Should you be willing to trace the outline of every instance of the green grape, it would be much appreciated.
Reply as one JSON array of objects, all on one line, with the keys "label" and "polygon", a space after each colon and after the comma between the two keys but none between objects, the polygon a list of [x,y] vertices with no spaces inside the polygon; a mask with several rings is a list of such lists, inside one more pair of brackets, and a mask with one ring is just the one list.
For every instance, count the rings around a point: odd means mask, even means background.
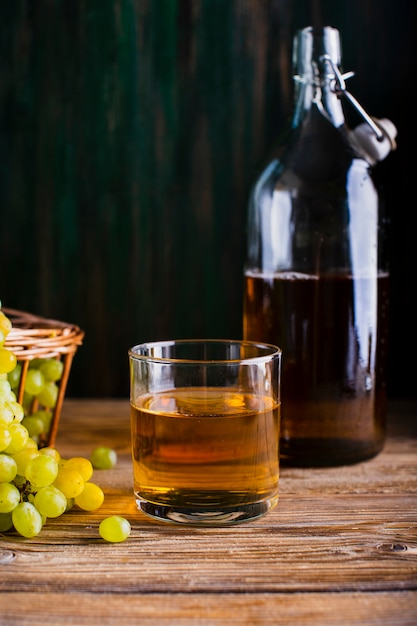
[{"label": "green grape", "polygon": [[7,449],[7,448],[10,444],[12,440],[12,437],[7,424],[6,424],[1,421],[0,422],[0,451],[3,451]]},{"label": "green grape", "polygon": [[0,329],[5,338],[7,336],[12,328],[12,324],[10,319],[8,318],[4,312],[0,310]]},{"label": "green grape", "polygon": [[25,384],[24,388],[26,393],[30,395],[37,396],[41,393],[45,385],[45,378],[41,371],[37,369],[29,369],[26,375]]},{"label": "green grape", "polygon": [[37,398],[40,404],[46,407],[50,408],[54,408],[56,404],[59,390],[58,386],[55,382],[51,381],[45,381],[43,389],[37,394]]},{"label": "green grape", "polygon": [[90,457],[90,461],[95,469],[111,469],[116,465],[117,461],[117,453],[112,449],[108,447],[101,446],[94,449]]},{"label": "green grape", "polygon": [[7,483],[12,481],[15,477],[17,473],[17,464],[15,460],[10,456],[6,454],[0,454],[0,483]]},{"label": "green grape", "polygon": [[0,513],[0,532],[7,532],[7,531],[12,529],[13,527],[12,514],[11,512],[7,513]]},{"label": "green grape", "polygon": [[48,360],[45,358],[39,357],[35,357],[29,361],[29,369],[38,369],[39,371],[40,367]]},{"label": "green grape", "polygon": [[44,432],[44,423],[40,418],[32,416],[23,417],[22,424],[27,430],[31,438],[37,437]]},{"label": "green grape", "polygon": [[43,422],[43,430],[42,432],[48,433],[50,429],[50,426],[52,418],[52,414],[50,411],[46,410],[38,410],[33,413],[29,416],[31,417],[39,419]]},{"label": "green grape", "polygon": [[26,442],[25,448],[29,448],[33,449],[38,450],[38,444],[33,439],[29,437],[27,443]]},{"label": "green grape", "polygon": [[22,424],[27,430],[31,438],[39,437],[44,431],[43,425],[43,421],[37,417],[33,417],[33,415],[29,415],[23,418]]},{"label": "green grape", "polygon": [[50,456],[38,454],[28,462],[25,472],[25,478],[36,488],[41,488],[52,484],[55,480],[58,474],[58,462]]},{"label": "green grape", "polygon": [[33,504],[29,502],[20,502],[12,512],[12,518],[14,527],[17,532],[24,537],[29,538],[33,537],[39,534],[42,528],[43,520],[41,515]]},{"label": "green grape", "polygon": [[84,481],[88,481],[92,477],[93,473],[93,467],[91,463],[87,458],[81,457],[73,457],[65,461],[65,469],[73,469],[80,473]]},{"label": "green grape", "polygon": [[10,456],[15,462],[17,466],[17,474],[22,477],[25,477],[26,468],[29,462],[34,458],[40,454],[37,449],[29,446],[18,452]]},{"label": "green grape", "polygon": [[75,504],[84,510],[88,511],[92,511],[97,509],[103,504],[104,498],[104,494],[101,488],[97,484],[90,482],[86,482],[83,490],[79,495],[74,498]]},{"label": "green grape", "polygon": [[20,501],[20,491],[15,485],[11,483],[6,482],[0,484],[0,513],[8,513],[14,510]]},{"label": "green grape", "polygon": [[61,458],[59,451],[54,448],[49,446],[48,447],[44,447],[39,450],[39,453],[42,454],[49,456],[55,459],[58,464],[58,466]]},{"label": "green grape", "polygon": [[73,469],[67,469],[64,467],[60,467],[56,478],[53,484],[68,498],[74,498],[81,494],[85,486],[85,482],[82,477],[80,473]]},{"label": "green grape", "polygon": [[63,362],[59,360],[50,358],[46,360],[39,368],[43,374],[46,380],[54,382],[58,381],[62,377],[63,369]]},{"label": "green grape", "polygon": [[61,516],[67,510],[67,500],[64,494],[59,489],[52,485],[41,488],[34,497],[34,505],[39,512],[46,517],[53,518]]},{"label": "green grape", "polygon": [[17,359],[14,353],[6,348],[0,346],[0,373],[8,373],[16,367]]},{"label": "green grape", "polygon": [[14,418],[14,420],[21,423],[24,417],[24,410],[21,404],[19,404],[16,400],[12,400],[7,403],[7,407],[12,411]]},{"label": "green grape", "polygon": [[29,411],[32,405],[35,396],[32,394],[30,394],[26,391],[24,391],[22,405],[24,409],[24,410]]},{"label": "green grape", "polygon": [[0,403],[2,403],[6,402],[11,399],[13,399],[13,397],[11,398],[12,391],[11,386],[8,380],[1,379],[0,382]]},{"label": "green grape", "polygon": [[10,424],[14,419],[14,413],[11,406],[10,407],[8,403],[6,403],[0,406],[0,421],[4,424]]},{"label": "green grape", "polygon": [[18,362],[13,370],[12,370],[7,374],[8,380],[12,388],[14,389],[18,388],[20,382],[22,367],[21,363]]},{"label": "green grape", "polygon": [[114,515],[103,519],[100,523],[99,528],[99,535],[105,540],[109,542],[124,542],[131,533],[131,526],[128,520],[120,516]]},{"label": "green grape", "polygon": [[7,426],[11,436],[11,441],[8,446],[4,450],[6,453],[11,454],[15,453],[23,449],[27,443],[29,438],[29,434],[27,430],[23,425],[18,422],[13,422]]}]

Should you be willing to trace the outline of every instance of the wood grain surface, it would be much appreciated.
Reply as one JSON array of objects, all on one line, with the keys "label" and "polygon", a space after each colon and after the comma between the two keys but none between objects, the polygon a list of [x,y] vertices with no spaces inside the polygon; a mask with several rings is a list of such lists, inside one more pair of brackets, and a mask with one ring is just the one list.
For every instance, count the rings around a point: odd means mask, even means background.
[{"label": "wood grain surface", "polygon": [[[417,622],[417,403],[397,402],[389,407],[389,436],[383,452],[374,459],[349,467],[307,470],[282,467],[278,508],[255,522],[228,528],[191,528],[155,522],[136,510],[132,489],[128,401],[120,400],[94,400],[66,399],[56,446],[64,457],[79,455],[88,456],[96,445],[109,445],[118,452],[118,464],[111,470],[95,470],[94,479],[105,490],[105,502],[97,512],[88,513],[74,509],[56,520],[49,520],[38,537],[26,540],[13,533],[0,535],[0,626],[44,626],[138,624],[206,625],[210,624],[365,625],[414,626]],[[124,515],[132,523],[132,535],[122,544],[107,544],[98,535],[99,520],[110,514]]]}]

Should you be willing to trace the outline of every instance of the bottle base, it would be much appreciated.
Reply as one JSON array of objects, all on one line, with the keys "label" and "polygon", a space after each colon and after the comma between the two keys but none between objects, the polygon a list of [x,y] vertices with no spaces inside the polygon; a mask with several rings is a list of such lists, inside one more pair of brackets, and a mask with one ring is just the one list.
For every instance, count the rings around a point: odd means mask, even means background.
[{"label": "bottle base", "polygon": [[372,459],[382,451],[384,442],[374,443],[355,441],[348,442],[337,440],[309,439],[303,439],[293,439],[289,442],[284,440],[280,444],[280,463],[282,467],[290,467],[307,468],[332,467],[352,465]]},{"label": "bottle base", "polygon": [[159,521],[192,526],[228,526],[253,521],[261,517],[274,508],[278,502],[278,496],[266,500],[241,506],[227,507],[222,507],[218,509],[209,508],[205,509],[201,507],[194,509],[163,505],[145,501],[136,497],[136,505],[138,509],[146,515],[154,519]]}]

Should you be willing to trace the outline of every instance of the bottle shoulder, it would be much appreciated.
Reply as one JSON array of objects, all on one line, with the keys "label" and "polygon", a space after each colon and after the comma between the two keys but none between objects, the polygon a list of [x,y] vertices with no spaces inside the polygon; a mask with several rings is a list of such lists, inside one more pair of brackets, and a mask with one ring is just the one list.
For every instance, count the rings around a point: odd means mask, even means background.
[{"label": "bottle shoulder", "polygon": [[284,142],[277,145],[269,160],[259,174],[253,186],[253,194],[272,192],[276,189],[299,189],[310,190],[315,193],[326,188],[345,187],[348,178],[359,174],[362,180],[368,180],[374,185],[373,169],[370,164],[357,149],[354,141],[351,141],[349,129],[344,125],[337,128],[319,112],[313,108],[298,127],[292,129],[290,137]]}]

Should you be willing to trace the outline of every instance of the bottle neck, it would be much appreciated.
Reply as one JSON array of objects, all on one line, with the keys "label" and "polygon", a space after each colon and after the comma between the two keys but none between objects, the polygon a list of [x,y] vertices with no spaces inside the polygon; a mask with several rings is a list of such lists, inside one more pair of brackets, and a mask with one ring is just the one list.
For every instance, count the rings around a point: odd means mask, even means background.
[{"label": "bottle neck", "polygon": [[339,97],[334,90],[334,82],[335,78],[334,67],[339,67],[341,60],[341,54],[339,33],[336,29],[329,27],[319,28],[307,27],[297,33],[294,42],[293,59],[295,87],[295,103],[293,119],[293,127],[299,126],[312,107],[316,107],[325,118],[335,127],[341,127],[345,122],[344,111]]},{"label": "bottle neck", "polygon": [[336,94],[332,92],[329,85],[316,86],[310,83],[301,85],[296,90],[295,106],[292,123],[294,128],[298,127],[303,121],[308,114],[312,107],[316,107],[319,111],[333,126],[337,128],[345,124],[345,117],[342,105],[340,100]]}]

